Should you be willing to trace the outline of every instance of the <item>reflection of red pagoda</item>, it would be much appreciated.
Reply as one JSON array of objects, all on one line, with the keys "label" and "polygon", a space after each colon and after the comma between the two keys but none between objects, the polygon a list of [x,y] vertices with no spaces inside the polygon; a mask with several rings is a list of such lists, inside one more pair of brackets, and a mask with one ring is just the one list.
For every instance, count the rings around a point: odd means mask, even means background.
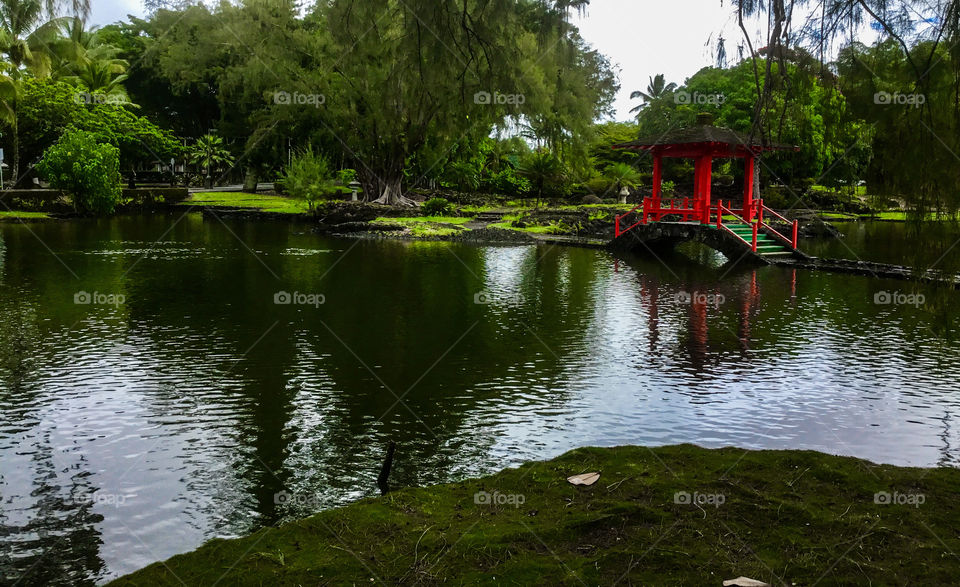
[{"label": "reflection of red pagoda", "polygon": [[[708,353],[709,336],[708,316],[711,311],[716,309],[718,303],[716,296],[697,293],[682,296],[683,302],[682,307],[686,307],[689,339],[689,348],[695,365],[702,366]],[[729,333],[735,334],[743,351],[749,350],[751,331],[751,319],[760,305],[760,291],[756,269],[745,276],[737,299],[739,311],[738,331]],[[655,351],[660,338],[661,313],[660,308],[660,281],[654,276],[643,274],[640,277],[641,302],[647,312],[649,351]],[[791,291],[791,299],[795,299],[796,279],[795,268],[790,281]],[[727,300],[724,304],[728,304],[734,300]],[[670,297],[670,303],[677,298]]]}]

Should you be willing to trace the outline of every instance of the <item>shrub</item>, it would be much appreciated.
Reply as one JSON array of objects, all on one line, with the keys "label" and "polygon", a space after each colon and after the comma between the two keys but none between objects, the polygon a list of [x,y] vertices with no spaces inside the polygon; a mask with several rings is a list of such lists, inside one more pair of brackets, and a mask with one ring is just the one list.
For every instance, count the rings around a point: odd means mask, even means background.
[{"label": "shrub", "polygon": [[451,204],[444,198],[434,198],[426,201],[422,206],[422,214],[425,216],[443,216],[448,214],[451,212],[452,208]]},{"label": "shrub", "polygon": [[514,198],[520,197],[529,191],[530,187],[529,181],[525,178],[519,175],[514,168],[508,166],[498,172],[489,175],[485,175],[481,178],[480,189],[486,192],[500,194]]},{"label": "shrub", "polygon": [[811,189],[817,182],[817,180],[813,178],[800,178],[799,183],[800,191],[805,192]]},{"label": "shrub", "polygon": [[348,168],[339,170],[336,175],[338,184],[345,186],[355,181],[357,177],[357,173],[355,169],[350,169]]},{"label": "shrub", "polygon": [[585,188],[589,193],[594,195],[599,194],[606,194],[612,187],[610,179],[603,176],[596,176],[587,181],[584,185]]},{"label": "shrub", "polygon": [[788,197],[784,192],[783,188],[771,186],[761,191],[761,196],[765,205],[771,208],[777,209],[782,208],[788,205]]},{"label": "shrub", "polygon": [[583,196],[581,203],[585,205],[594,205],[602,203],[601,199],[595,195],[591,195]]},{"label": "shrub", "polygon": [[310,208],[314,210],[317,200],[326,199],[339,192],[335,184],[334,175],[328,161],[321,153],[314,151],[312,147],[307,147],[306,149],[296,154],[280,178],[283,190],[290,195],[307,201]]},{"label": "shrub", "polygon": [[121,179],[119,171],[119,149],[109,144],[98,144],[93,133],[78,130],[71,127],[62,135],[58,141],[47,149],[37,167],[38,173],[54,187],[69,192],[72,196],[75,209],[79,212],[90,214],[109,214],[113,212],[121,196]]}]

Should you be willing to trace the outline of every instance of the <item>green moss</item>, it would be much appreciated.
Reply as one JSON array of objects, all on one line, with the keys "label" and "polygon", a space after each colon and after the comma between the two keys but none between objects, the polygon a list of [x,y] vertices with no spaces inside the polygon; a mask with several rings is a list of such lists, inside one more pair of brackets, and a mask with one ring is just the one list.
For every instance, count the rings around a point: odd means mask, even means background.
[{"label": "green moss", "polygon": [[563,234],[569,231],[571,228],[562,222],[554,222],[547,225],[541,225],[527,226],[517,230],[533,234]]},{"label": "green moss", "polygon": [[461,230],[453,227],[445,227],[437,225],[421,224],[409,227],[410,235],[419,238],[441,237],[448,236],[462,231]]},{"label": "green moss", "polygon": [[194,206],[220,206],[225,207],[248,208],[268,212],[292,214],[303,214],[309,211],[307,202],[303,200],[281,196],[261,194],[252,194],[240,192],[205,192],[192,194],[183,204]]},{"label": "green moss", "polygon": [[637,204],[622,204],[618,203],[606,204],[599,204],[565,205],[550,209],[555,209],[567,211],[589,210],[629,211],[634,208]]},{"label": "green moss", "polygon": [[382,217],[378,218],[373,222],[386,223],[403,224],[426,223],[437,223],[459,225],[465,224],[473,219],[469,217],[451,217],[429,216],[427,217],[408,217],[392,218]]},{"label": "green moss", "polygon": [[472,219],[468,217],[405,217],[395,218],[381,217],[374,220],[373,224],[394,225],[403,225],[409,235],[418,238],[434,238],[448,236],[465,230],[462,226]]},{"label": "green moss", "polygon": [[[426,488],[404,489],[235,540],[214,540],[193,553],[178,556],[116,581],[115,585],[207,585],[218,583],[250,585],[473,583],[550,584],[712,585],[742,575],[776,584],[953,584],[960,571],[960,499],[960,470],[901,468],[807,451],[747,451],[731,448],[710,450],[686,445],[667,447],[580,448],[547,462],[530,463],[489,477]],[[588,471],[601,471],[600,481],[589,487],[573,487],[565,478]],[[892,494],[917,505],[875,503],[878,491]],[[497,494],[499,504],[476,504],[477,493]],[[686,495],[698,497],[702,504],[684,503]]]}]

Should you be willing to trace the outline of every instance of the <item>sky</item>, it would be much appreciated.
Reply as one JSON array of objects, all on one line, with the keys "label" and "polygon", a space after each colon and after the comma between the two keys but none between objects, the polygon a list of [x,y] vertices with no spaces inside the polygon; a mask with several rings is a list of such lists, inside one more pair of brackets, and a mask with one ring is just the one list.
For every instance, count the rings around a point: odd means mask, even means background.
[{"label": "sky", "polygon": [[[727,55],[733,60],[743,36],[736,25],[731,1],[711,0],[671,0],[667,2],[647,0],[593,0],[586,13],[573,19],[585,40],[609,58],[619,70],[621,89],[615,103],[616,120],[630,119],[629,110],[640,102],[629,100],[629,94],[635,90],[645,91],[651,76],[663,72],[668,82],[682,83],[701,68],[715,63],[716,39],[722,35],[726,40]],[[141,0],[92,0],[91,24],[102,25],[126,19],[127,14],[143,17],[145,13]],[[752,30],[751,34],[760,37],[759,30]]]}]

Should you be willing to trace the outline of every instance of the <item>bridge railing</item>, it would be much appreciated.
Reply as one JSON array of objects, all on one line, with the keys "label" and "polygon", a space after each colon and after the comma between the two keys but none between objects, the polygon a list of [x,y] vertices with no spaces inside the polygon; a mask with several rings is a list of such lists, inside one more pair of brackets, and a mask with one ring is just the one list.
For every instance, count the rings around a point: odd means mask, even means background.
[{"label": "bridge railing", "polygon": [[[646,207],[647,209],[646,198],[645,200],[624,214],[615,216],[615,238],[619,238],[623,234],[631,230],[637,226],[646,223]],[[627,217],[641,207],[644,209],[640,220],[625,229],[621,229],[621,220]]]},{"label": "bridge railing", "polygon": [[[798,247],[798,220],[791,221],[771,208],[765,206],[762,199],[760,199],[757,206],[758,210],[758,224],[761,225],[775,237],[796,250]],[[792,235],[790,239],[775,229],[768,223],[764,223],[764,213],[768,213],[782,222],[792,227]]]},{"label": "bridge railing", "polygon": [[[751,248],[754,253],[757,253],[758,239],[758,234],[759,222],[750,223],[724,205],[722,201],[718,201],[717,206],[717,228],[730,234]],[[725,214],[733,217],[741,223],[747,225],[752,225],[752,242],[748,241],[725,225],[723,222],[723,217]]]}]

